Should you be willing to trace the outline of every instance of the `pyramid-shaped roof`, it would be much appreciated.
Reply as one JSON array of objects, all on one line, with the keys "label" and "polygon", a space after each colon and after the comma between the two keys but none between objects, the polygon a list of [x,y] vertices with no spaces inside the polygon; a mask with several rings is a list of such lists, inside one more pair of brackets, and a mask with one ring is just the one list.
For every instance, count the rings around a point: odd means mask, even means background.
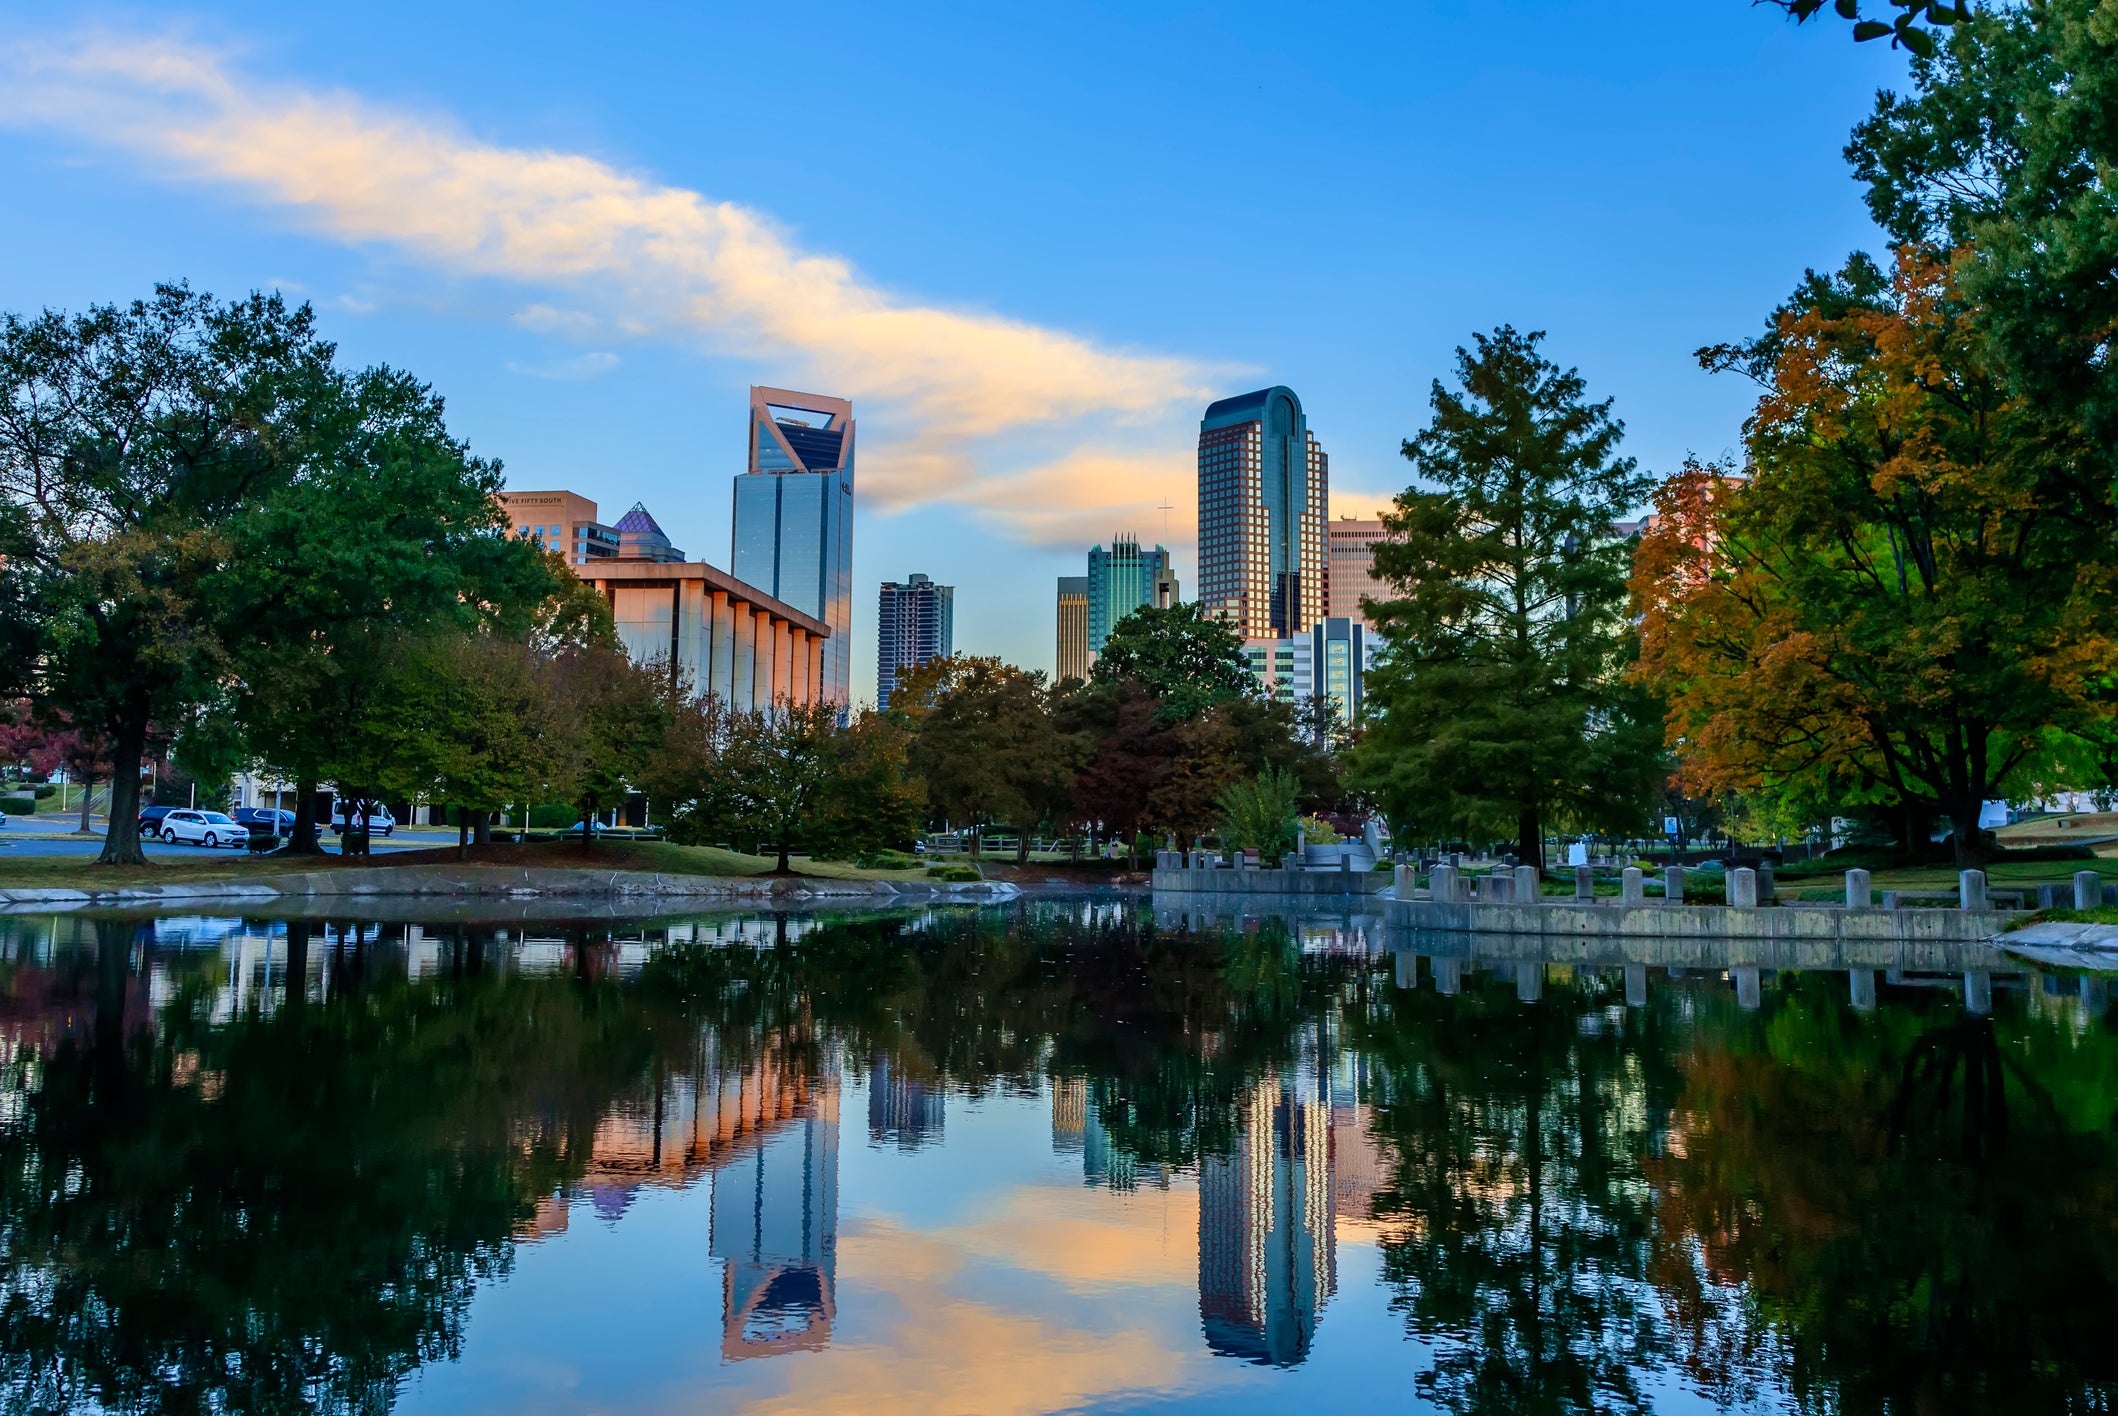
[{"label": "pyramid-shaped roof", "polygon": [[636,502],[632,507],[615,525],[614,529],[622,533],[647,533],[662,537],[666,535],[645,508],[644,503]]}]

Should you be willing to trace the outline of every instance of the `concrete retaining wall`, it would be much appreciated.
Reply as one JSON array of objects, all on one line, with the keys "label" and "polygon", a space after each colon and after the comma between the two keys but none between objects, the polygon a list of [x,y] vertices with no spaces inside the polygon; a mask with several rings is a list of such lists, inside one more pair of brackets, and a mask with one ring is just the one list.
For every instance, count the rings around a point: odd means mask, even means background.
[{"label": "concrete retaining wall", "polygon": [[2010,915],[1996,910],[1793,907],[1740,908],[1711,905],[1636,905],[1575,903],[1469,904],[1417,900],[1391,902],[1386,913],[1392,927],[1425,931],[1519,934],[1532,936],[1835,942],[1856,941],[1929,941],[1986,942],[2000,934]]},{"label": "concrete retaining wall", "polygon": [[389,897],[448,898],[530,898],[543,896],[755,900],[788,899],[890,899],[902,894],[953,896],[960,892],[942,886],[901,888],[882,881],[693,876],[643,872],[472,865],[426,865],[335,869],[268,876],[88,890],[26,889],[0,891],[0,905],[42,908],[93,904],[168,905],[257,902],[286,899]]},{"label": "concrete retaining wall", "polygon": [[1376,895],[1391,886],[1391,876],[1382,872],[1334,870],[1311,871],[1157,868],[1152,873],[1152,887],[1156,894],[1179,893],[1269,895],[1304,897],[1330,896],[1337,897]]}]

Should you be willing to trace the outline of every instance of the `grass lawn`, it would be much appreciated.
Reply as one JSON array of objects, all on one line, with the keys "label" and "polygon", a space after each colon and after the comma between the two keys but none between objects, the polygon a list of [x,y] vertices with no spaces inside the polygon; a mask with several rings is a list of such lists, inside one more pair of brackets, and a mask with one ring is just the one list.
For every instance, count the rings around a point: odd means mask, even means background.
[{"label": "grass lawn", "polygon": [[[124,867],[99,866],[87,856],[0,856],[0,888],[91,888],[230,880],[320,870],[460,863],[454,845],[427,850],[395,851],[364,858],[333,855],[302,857],[258,856],[239,854]],[[711,847],[691,847],[662,842],[600,842],[584,852],[577,839],[473,848],[466,863],[640,871],[706,876],[755,876],[769,873],[776,864],[776,857],[750,855]],[[924,881],[925,869],[865,870],[846,862],[813,862],[797,856],[793,863],[794,873],[820,879]]]}]

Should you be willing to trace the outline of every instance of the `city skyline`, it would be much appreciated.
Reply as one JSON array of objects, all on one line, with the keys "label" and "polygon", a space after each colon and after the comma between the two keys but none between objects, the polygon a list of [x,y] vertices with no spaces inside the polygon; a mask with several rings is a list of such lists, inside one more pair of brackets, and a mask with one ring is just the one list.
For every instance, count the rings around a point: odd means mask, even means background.
[{"label": "city skyline", "polygon": [[[94,30],[24,12],[0,54],[0,152],[22,217],[0,235],[0,307],[23,312],[134,297],[173,277],[225,295],[272,288],[309,301],[347,359],[404,366],[448,396],[451,427],[522,489],[570,487],[615,510],[645,501],[675,543],[714,561],[732,533],[722,487],[750,384],[826,388],[861,403],[865,427],[853,584],[872,587],[943,539],[963,546],[960,564],[928,568],[965,590],[959,647],[1050,668],[1048,577],[1077,572],[1081,549],[1116,525],[1161,539],[1196,586],[1189,485],[1198,410],[1217,395],[1274,381],[1299,389],[1333,456],[1333,512],[1370,513],[1409,480],[1397,446],[1425,421],[1425,390],[1474,332],[1506,320],[1551,331],[1551,351],[1617,400],[1632,453],[1657,472],[1735,445],[1749,390],[1696,369],[1693,349],[1746,334],[1812,263],[1880,242],[1837,155],[1847,127],[1905,64],[1885,46],[1830,45],[1742,6],[1710,7],[1673,28],[1650,15],[1521,2],[1466,12],[1348,7],[1322,17],[1372,41],[1283,69],[1291,101],[1241,110],[1221,100],[1208,76],[1281,59],[1261,10],[1111,12],[1028,39],[1025,16],[880,15],[830,8],[820,18],[846,41],[817,56],[818,98],[789,113],[766,79],[703,58],[772,43],[764,16],[660,14],[654,43],[565,7],[534,6],[497,48],[489,18],[470,6],[291,12],[217,0],[151,22],[112,10]],[[1331,194],[1327,219],[1294,203],[1261,217],[1242,176],[1266,159]],[[854,609],[854,698],[872,698],[869,606],[861,591]],[[1494,122],[1464,136],[1453,117],[1503,95]],[[811,180],[789,180],[789,153],[830,153]]]}]

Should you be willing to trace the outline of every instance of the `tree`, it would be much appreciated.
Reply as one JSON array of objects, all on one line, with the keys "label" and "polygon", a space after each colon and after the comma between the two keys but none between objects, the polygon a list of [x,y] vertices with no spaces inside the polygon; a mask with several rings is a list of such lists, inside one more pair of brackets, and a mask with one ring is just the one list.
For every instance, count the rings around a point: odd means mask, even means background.
[{"label": "tree", "polygon": [[[2118,668],[2111,623],[2118,580],[2111,483],[2098,474],[2078,424],[2006,389],[1976,311],[1962,299],[1951,262],[1908,247],[1887,296],[1841,299],[1836,312],[1790,304],[1775,316],[1770,380],[1746,431],[1753,473],[1746,481],[1694,464],[1659,493],[1660,519],[1641,541],[1632,585],[1643,641],[1638,675],[1669,703],[1668,731],[1692,790],[1742,792],[1819,784],[1854,793],[1881,791],[1905,809],[1950,820],[1961,864],[1982,859],[1979,808],[2049,747],[2049,728],[2090,731],[2108,715],[2097,694]],[[1701,351],[1709,368],[1755,363],[1752,346]],[[1857,265],[1840,284],[1861,282]]]},{"label": "tree", "polygon": [[1236,781],[1224,786],[1219,798],[1221,835],[1233,849],[1257,849],[1265,863],[1277,863],[1284,854],[1299,847],[1300,833],[1297,815],[1298,783],[1292,774],[1270,767],[1253,781]]},{"label": "tree", "polygon": [[1623,616],[1626,546],[1613,533],[1614,520],[1645,497],[1648,484],[1616,450],[1623,431],[1608,402],[1587,403],[1580,375],[1548,362],[1537,349],[1542,337],[1505,326],[1458,354],[1459,392],[1434,382],[1430,426],[1402,449],[1434,491],[1410,487],[1384,518],[1391,537],[1375,546],[1375,571],[1401,598],[1363,603],[1384,644],[1368,682],[1369,728],[1354,755],[1354,781],[1386,803],[1394,825],[1408,816],[1404,801],[1423,798],[1425,823],[1449,832],[1514,829],[1519,859],[1541,866],[1548,818],[1635,825],[1660,784],[1656,732],[1623,677],[1631,639]]},{"label": "tree", "polygon": [[1889,14],[1889,9],[1864,8],[1857,0],[1753,0],[1753,3],[1770,3],[1787,11],[1799,23],[1805,23],[1829,7],[1837,17],[1853,22],[1852,35],[1858,43],[1888,37],[1893,48],[1902,47],[1923,58],[1932,56],[1937,50],[1933,29],[1962,24],[1972,18],[1973,10],[1969,0],[1953,5],[1935,3],[1931,0],[1887,0],[1887,5],[1899,11],[1892,21],[1874,17]]},{"label": "tree", "polygon": [[949,822],[972,827],[974,856],[980,852],[979,835],[987,825],[1006,823],[1018,826],[1018,856],[1026,855],[1026,839],[1039,823],[1065,810],[1079,753],[1079,743],[1056,725],[1043,673],[1021,670],[996,658],[958,655],[937,659],[901,676],[891,706],[914,733],[908,756],[912,770],[924,781],[929,804]]},{"label": "tree", "polygon": [[784,699],[770,708],[736,715],[731,725],[724,761],[739,823],[777,848],[776,874],[789,874],[791,847],[803,842],[824,803],[840,761],[836,740],[840,734],[837,704],[822,702],[803,704]]},{"label": "tree", "polygon": [[1256,682],[1249,670],[1240,636],[1224,621],[1208,616],[1199,604],[1180,604],[1169,607],[1143,606],[1116,622],[1090,674],[1094,683],[1110,683],[1126,678],[1138,683],[1157,699],[1157,713],[1166,722],[1195,719],[1219,702],[1257,693]]},{"label": "tree", "polygon": [[315,337],[311,312],[262,295],[223,305],[181,286],[160,286],[152,300],[91,308],[86,314],[0,318],[0,489],[14,525],[28,532],[7,548],[10,578],[24,587],[32,618],[38,697],[111,744],[113,790],[102,864],[143,864],[136,827],[139,773],[151,723],[181,719],[210,696],[229,670],[229,625],[212,584],[256,509],[303,468],[320,405],[332,394],[331,346]]},{"label": "tree", "polygon": [[580,806],[583,849],[591,849],[598,808],[621,800],[648,766],[668,724],[665,689],[670,677],[660,666],[635,666],[622,649],[604,643],[563,646],[548,662],[552,700],[564,733],[553,755],[553,790]]},{"label": "tree", "polygon": [[540,801],[557,773],[555,755],[567,734],[542,660],[529,643],[494,632],[439,636],[415,647],[410,673],[397,684],[393,715],[407,737],[422,736],[435,746],[426,791],[436,800],[454,805],[459,817],[459,849],[470,842],[474,815],[480,824],[509,804]]},{"label": "tree", "polygon": [[858,712],[833,737],[833,761],[827,787],[807,831],[814,850],[856,860],[883,850],[909,848],[925,817],[926,800],[922,782],[910,771],[911,734],[889,713]]}]

